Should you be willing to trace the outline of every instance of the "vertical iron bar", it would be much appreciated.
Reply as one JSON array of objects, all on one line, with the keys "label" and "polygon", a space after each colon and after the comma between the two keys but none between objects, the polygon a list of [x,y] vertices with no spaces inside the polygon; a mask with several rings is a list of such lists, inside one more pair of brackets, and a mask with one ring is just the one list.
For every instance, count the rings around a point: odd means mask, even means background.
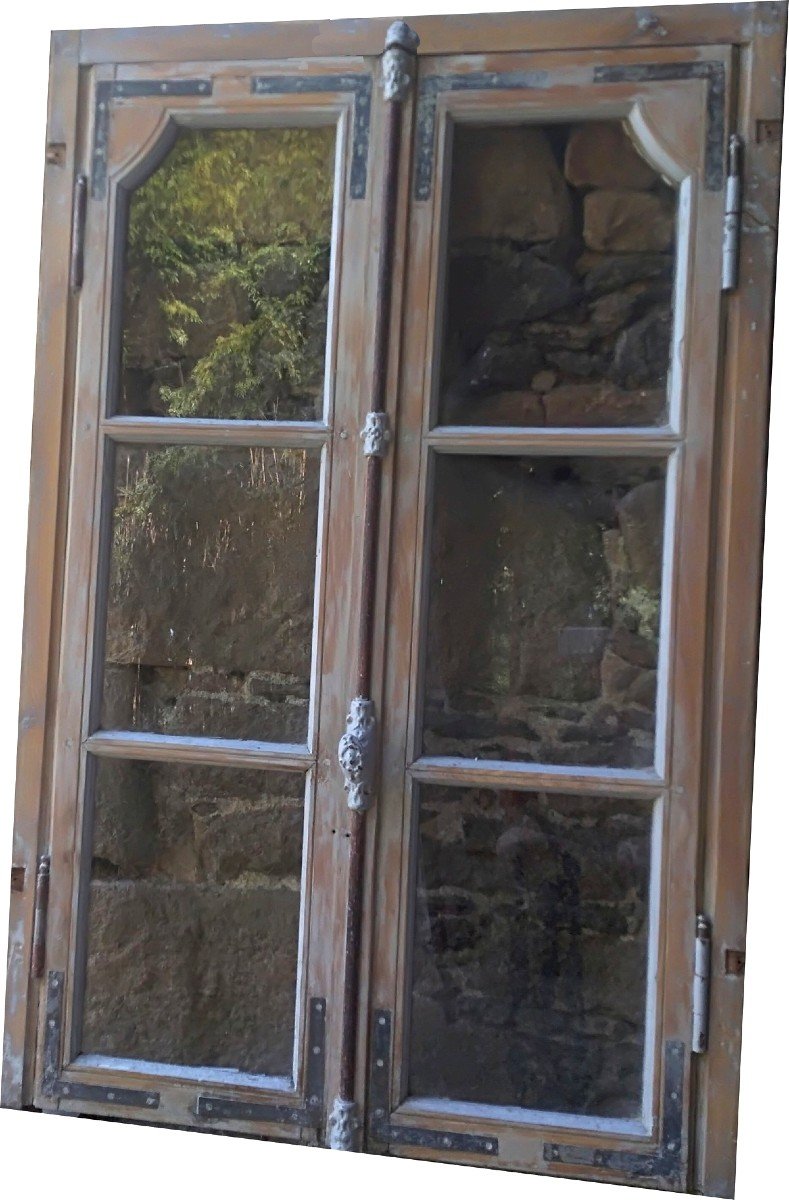
[{"label": "vertical iron bar", "polygon": [[50,869],[50,857],[46,855],[41,855],[38,861],[35,888],[34,915],[31,958],[31,977],[40,979],[43,974],[46,952],[46,926],[49,895]]},{"label": "vertical iron bar", "polygon": [[[380,415],[385,429],[396,219],[401,150],[402,106],[414,76],[414,56],[420,39],[404,22],[395,22],[387,32],[383,62],[385,111],[380,236],[371,394],[372,412]],[[365,807],[350,807],[348,890],[347,898],[339,1093],[329,1120],[329,1145],[336,1149],[353,1150],[358,1126],[356,1092],[360,960],[366,829]],[[382,468],[382,450],[367,451],[366,466],[356,682],[356,699],[370,702]]]},{"label": "vertical iron bar", "polygon": [[82,288],[84,277],[84,246],[87,205],[88,181],[85,174],[78,174],[75,181],[73,199],[71,245],[69,272],[69,286],[72,293],[76,293]]}]

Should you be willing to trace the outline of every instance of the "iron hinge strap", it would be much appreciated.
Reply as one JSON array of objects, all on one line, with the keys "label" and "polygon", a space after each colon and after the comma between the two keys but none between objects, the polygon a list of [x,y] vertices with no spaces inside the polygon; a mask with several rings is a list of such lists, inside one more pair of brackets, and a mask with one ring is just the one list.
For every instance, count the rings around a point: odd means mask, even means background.
[{"label": "iron hinge strap", "polygon": [[721,287],[723,291],[732,291],[738,287],[742,208],[742,174],[743,140],[739,135],[734,134],[729,138],[728,153],[728,164],[725,195],[723,234]]},{"label": "iron hinge strap", "polygon": [[683,1154],[683,1110],[685,1046],[681,1041],[669,1041],[665,1044],[664,1059],[664,1090],[662,1135],[660,1143],[654,1150],[645,1151],[605,1149],[571,1144],[544,1143],[543,1158],[548,1163],[608,1169],[633,1180],[656,1179],[664,1181],[673,1188],[682,1188],[685,1168]]},{"label": "iron hinge strap", "polygon": [[452,1153],[468,1153],[489,1157],[498,1155],[499,1145],[496,1136],[467,1133],[446,1129],[425,1128],[394,1121],[389,1106],[391,1091],[391,1040],[392,1024],[391,1013],[385,1009],[374,1012],[371,1046],[369,1093],[370,1116],[369,1121],[369,1135],[372,1140],[387,1145],[406,1145]]},{"label": "iron hinge strap", "polygon": [[323,1120],[325,1065],[326,999],[321,997],[310,1000],[309,1013],[306,1080],[306,1096],[303,1104],[279,1104],[251,1102],[202,1093],[197,1097],[195,1112],[198,1117],[208,1120],[222,1120],[290,1125],[318,1130]]}]

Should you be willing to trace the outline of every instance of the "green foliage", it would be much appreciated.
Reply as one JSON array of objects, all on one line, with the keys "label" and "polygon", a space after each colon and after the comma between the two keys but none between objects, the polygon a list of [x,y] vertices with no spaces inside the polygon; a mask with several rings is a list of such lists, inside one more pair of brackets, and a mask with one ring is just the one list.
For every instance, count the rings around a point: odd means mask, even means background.
[{"label": "green foliage", "polygon": [[266,417],[314,415],[314,396],[321,392],[334,173],[334,130],[319,128],[187,132],[181,137],[165,161],[135,193],[130,206],[126,283],[124,365],[144,399],[126,399],[125,411],[161,411],[183,416]]}]

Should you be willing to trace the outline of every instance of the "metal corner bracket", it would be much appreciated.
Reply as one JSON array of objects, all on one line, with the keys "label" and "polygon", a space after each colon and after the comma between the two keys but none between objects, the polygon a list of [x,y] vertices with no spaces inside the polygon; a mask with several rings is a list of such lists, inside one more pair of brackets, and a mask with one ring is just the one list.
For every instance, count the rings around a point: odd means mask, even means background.
[{"label": "metal corner bracket", "polygon": [[46,1004],[43,1064],[41,1090],[44,1096],[57,1100],[79,1101],[152,1110],[158,1109],[160,1101],[159,1092],[77,1082],[63,1078],[61,1064],[62,1055],[65,976],[63,971],[50,971],[48,977]]},{"label": "metal corner bracket", "polygon": [[650,1151],[610,1150],[570,1144],[544,1143],[543,1158],[547,1163],[608,1169],[615,1171],[631,1180],[652,1179],[664,1182],[673,1189],[682,1189],[685,1170],[683,1155],[683,1104],[685,1045],[680,1041],[667,1041],[664,1052],[664,1083],[662,1137],[658,1147]]},{"label": "metal corner bracket", "polygon": [[284,1104],[247,1102],[215,1095],[203,1094],[198,1095],[195,1107],[195,1115],[206,1120],[221,1120],[291,1125],[318,1130],[322,1121],[324,1101],[325,1057],[326,1001],[322,996],[311,1000],[309,1007],[306,1083],[306,1096],[303,1104]]},{"label": "metal corner bracket", "polygon": [[386,1145],[408,1145],[442,1152],[474,1154],[489,1157],[498,1155],[499,1143],[495,1136],[472,1134],[426,1128],[393,1121],[389,1106],[391,1090],[391,1035],[392,1025],[391,1012],[378,1009],[373,1015],[369,1087],[370,1116],[369,1121],[369,1136],[373,1141]]}]

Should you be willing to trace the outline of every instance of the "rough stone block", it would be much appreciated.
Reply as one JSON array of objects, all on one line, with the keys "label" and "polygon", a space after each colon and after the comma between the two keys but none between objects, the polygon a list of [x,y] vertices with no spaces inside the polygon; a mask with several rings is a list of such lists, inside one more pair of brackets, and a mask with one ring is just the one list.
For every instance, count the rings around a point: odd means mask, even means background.
[{"label": "rough stone block", "polygon": [[628,559],[635,584],[656,595],[659,591],[662,571],[662,553],[664,502],[664,484],[659,479],[642,483],[628,491],[619,502],[618,517]]},{"label": "rough stone block", "polygon": [[478,238],[506,238],[523,242],[546,242],[569,233],[572,221],[569,193],[545,132],[524,126],[493,128],[460,127],[455,136],[450,222],[453,239]]},{"label": "rough stone block", "polygon": [[619,190],[599,190],[588,193],[584,201],[584,241],[591,250],[602,252],[660,252],[669,249],[674,235],[674,214],[663,199],[654,194]]},{"label": "rough stone block", "polygon": [[661,420],[665,407],[665,395],[663,389],[644,389],[622,390],[611,383],[568,383],[556,387],[544,397],[547,424],[563,426],[596,426],[603,425],[620,426],[654,424]]},{"label": "rough stone block", "polygon": [[575,126],[570,134],[565,153],[564,168],[567,181],[575,186],[582,187],[646,190],[658,183],[658,176],[636,149],[622,125],[617,122],[598,122],[590,121]]},{"label": "rough stone block", "polygon": [[299,894],[283,887],[191,885],[160,879],[92,883],[86,996],[82,1051],[187,1065],[220,1066],[259,1073],[290,1074],[292,1059],[299,907]]}]

